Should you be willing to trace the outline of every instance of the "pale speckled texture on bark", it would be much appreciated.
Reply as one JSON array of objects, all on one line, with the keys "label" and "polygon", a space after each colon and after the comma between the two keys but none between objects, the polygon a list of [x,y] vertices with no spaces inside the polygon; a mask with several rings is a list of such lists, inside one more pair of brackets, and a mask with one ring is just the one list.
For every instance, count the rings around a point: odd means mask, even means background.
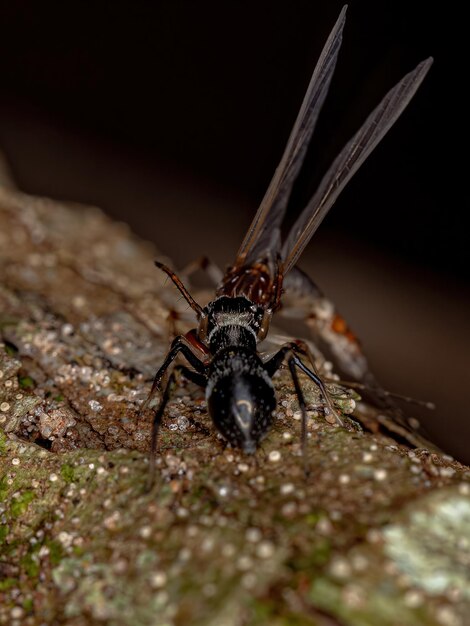
[{"label": "pale speckled texture on bark", "polygon": [[[138,408],[147,394],[153,374],[168,346],[168,307],[175,306],[187,317],[186,309],[153,266],[155,249],[134,237],[125,225],[112,222],[97,209],[71,206],[28,196],[4,186],[0,191],[0,623],[16,625],[63,624],[239,626],[250,625],[420,625],[465,626],[470,612],[470,470],[449,458],[423,449],[412,451],[383,436],[331,426],[320,417],[311,417],[309,428],[310,477],[305,480],[299,455],[297,407],[288,376],[277,376],[279,408],[272,432],[254,459],[222,446],[206,415],[203,392],[183,380],[170,406],[162,433],[156,485],[151,493],[145,493],[150,416],[137,417]],[[309,402],[319,399],[314,388],[306,385]]]}]

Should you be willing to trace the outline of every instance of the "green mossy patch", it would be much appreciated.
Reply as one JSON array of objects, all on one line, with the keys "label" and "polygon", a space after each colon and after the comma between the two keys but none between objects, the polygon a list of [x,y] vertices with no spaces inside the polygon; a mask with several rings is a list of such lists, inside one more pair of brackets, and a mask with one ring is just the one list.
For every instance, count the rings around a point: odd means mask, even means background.
[{"label": "green mossy patch", "polygon": [[0,579],[0,592],[4,592],[9,590],[9,589],[13,588],[18,584],[18,580],[16,579],[7,577],[7,578]]},{"label": "green mossy patch", "polygon": [[35,381],[29,376],[25,375],[23,376],[19,376],[18,379],[19,386],[21,389],[28,390],[34,389],[36,385]]},{"label": "green mossy patch", "polygon": [[70,465],[67,464],[63,464],[60,469],[60,473],[62,477],[67,484],[73,483],[75,479],[75,472],[74,468]]},{"label": "green mossy patch", "polygon": [[7,440],[6,435],[2,432],[4,431],[0,430],[0,456],[2,456],[6,454],[7,444]]},{"label": "green mossy patch", "polygon": [[4,524],[0,524],[0,545],[4,542],[6,537],[7,537],[9,530],[9,529],[8,525]]},{"label": "green mossy patch", "polygon": [[28,508],[29,503],[33,500],[35,496],[34,492],[30,491],[26,491],[13,500],[10,506],[10,513],[13,518],[19,517],[25,513]]}]

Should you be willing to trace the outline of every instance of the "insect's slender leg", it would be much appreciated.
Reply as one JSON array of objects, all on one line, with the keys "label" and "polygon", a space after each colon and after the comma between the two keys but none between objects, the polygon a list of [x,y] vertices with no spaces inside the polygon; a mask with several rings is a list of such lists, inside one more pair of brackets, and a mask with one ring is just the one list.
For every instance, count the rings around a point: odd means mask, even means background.
[{"label": "insect's slender leg", "polygon": [[149,472],[146,489],[149,491],[153,488],[155,473],[155,463],[158,435],[163,415],[176,382],[176,372],[181,372],[189,380],[200,386],[205,387],[207,380],[205,376],[197,372],[195,372],[182,365],[178,365],[172,372],[165,387],[163,394],[162,399],[158,408],[155,412],[152,424],[151,442],[149,462]]},{"label": "insect's slender leg", "polygon": [[156,267],[160,269],[168,275],[178,289],[189,305],[196,313],[199,319],[202,315],[202,308],[192,297],[179,278],[169,267],[160,262],[156,261],[154,262]]},{"label": "insect's slender leg", "polygon": [[288,364],[293,381],[302,416],[301,429],[301,438],[302,454],[304,466],[304,471],[306,478],[309,473],[308,465],[307,448],[308,439],[307,436],[307,415],[306,404],[297,373],[295,360],[293,357],[288,360]]},{"label": "insect's slender leg", "polygon": [[147,409],[157,390],[160,383],[168,368],[180,352],[194,368],[197,371],[202,375],[204,372],[204,365],[190,349],[184,336],[178,336],[173,341],[170,349],[164,362],[155,375],[149,395],[139,410],[139,415]]},{"label": "insect's slender leg", "polygon": [[181,271],[181,275],[188,277],[200,269],[205,272],[211,280],[215,286],[218,286],[222,281],[224,274],[222,270],[206,256],[203,256],[191,262]]}]

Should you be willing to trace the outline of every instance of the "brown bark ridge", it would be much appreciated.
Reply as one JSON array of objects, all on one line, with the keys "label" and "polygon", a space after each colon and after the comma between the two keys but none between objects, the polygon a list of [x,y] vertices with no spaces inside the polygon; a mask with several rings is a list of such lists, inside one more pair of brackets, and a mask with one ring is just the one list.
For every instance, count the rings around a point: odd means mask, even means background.
[{"label": "brown bark ridge", "polygon": [[[138,417],[138,408],[148,392],[151,378],[169,345],[168,309],[179,305],[183,317],[187,314],[174,291],[153,267],[154,247],[136,238],[124,224],[113,222],[97,209],[56,202],[17,192],[3,168],[0,192],[0,623],[14,626],[51,624],[161,626],[190,624],[198,626],[319,625],[383,626],[420,625],[466,626],[470,613],[470,470],[449,457],[423,448],[412,450],[383,435],[333,426],[313,413],[309,422],[309,477],[305,479],[300,458],[298,408],[290,381],[283,372],[276,379],[279,403],[273,430],[254,459],[222,445],[206,414],[203,393],[182,380],[168,409],[161,437],[155,488],[145,493],[150,416]],[[307,401],[314,402],[316,391],[306,383]]]}]

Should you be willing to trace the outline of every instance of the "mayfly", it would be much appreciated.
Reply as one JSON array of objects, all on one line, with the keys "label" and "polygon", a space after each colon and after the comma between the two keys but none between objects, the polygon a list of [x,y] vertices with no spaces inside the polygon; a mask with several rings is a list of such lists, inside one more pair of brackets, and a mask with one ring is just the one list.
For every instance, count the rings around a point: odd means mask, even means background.
[{"label": "mayfly", "polygon": [[[268,332],[272,316],[292,293],[310,301],[309,322],[317,340],[332,353],[344,372],[357,381],[367,381],[369,374],[366,361],[354,337],[342,319],[332,311],[320,314],[318,310],[326,301],[315,285],[296,265],[302,252],[345,186],[399,117],[414,95],[432,64],[432,58],[426,59],[391,89],[336,158],[284,240],[281,236],[281,227],[292,188],[301,167],[332,78],[341,44],[346,12],[345,5],[321,53],[281,160],[255,216],[243,240],[234,263],[220,278],[214,299],[203,308],[195,301],[176,274],[162,263],[155,264],[169,276],[197,316],[198,328],[175,338],[163,363],[156,373],[150,393],[142,408],[147,409],[167,371],[177,356],[182,355],[191,367],[177,366],[186,378],[205,389],[208,410],[216,427],[229,444],[253,454],[271,427],[276,400],[272,377],[285,363],[290,371],[302,416],[302,441],[305,454],[307,418],[306,404],[298,375],[300,370],[317,385],[324,403],[324,412],[328,419],[343,425],[343,418],[323,378],[316,368],[312,354],[305,341],[286,341],[271,358],[263,361],[257,348]],[[175,381],[174,369],[167,382],[153,420],[151,443],[151,477],[153,475],[159,427]]]}]

